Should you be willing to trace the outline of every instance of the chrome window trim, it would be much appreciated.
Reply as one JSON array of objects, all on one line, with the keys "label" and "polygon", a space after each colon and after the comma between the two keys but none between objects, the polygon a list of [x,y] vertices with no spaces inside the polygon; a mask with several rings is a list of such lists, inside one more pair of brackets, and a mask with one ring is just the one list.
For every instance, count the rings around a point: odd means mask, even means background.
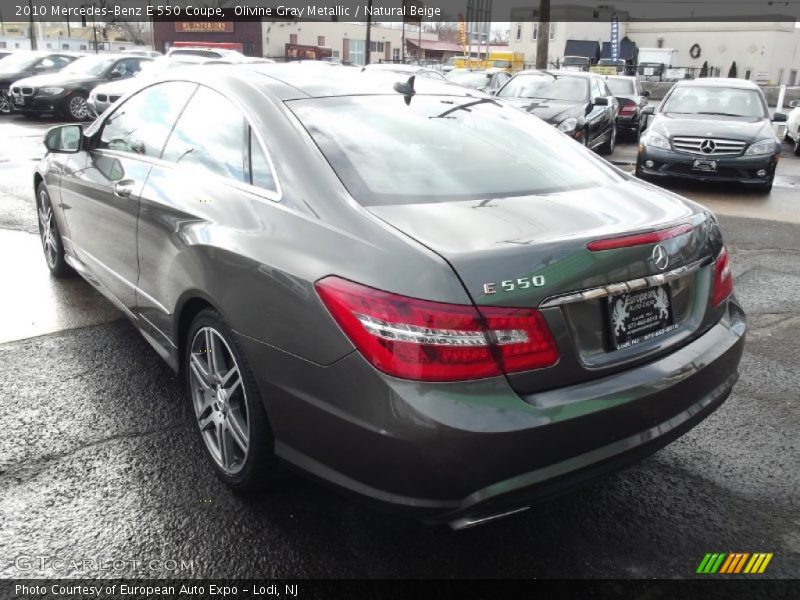
[{"label": "chrome window trim", "polygon": [[668,272],[592,288],[585,290],[552,296],[547,298],[539,304],[539,308],[547,308],[606,297],[650,287],[654,287],[674,280],[694,272],[714,261],[710,256],[675,269]]}]

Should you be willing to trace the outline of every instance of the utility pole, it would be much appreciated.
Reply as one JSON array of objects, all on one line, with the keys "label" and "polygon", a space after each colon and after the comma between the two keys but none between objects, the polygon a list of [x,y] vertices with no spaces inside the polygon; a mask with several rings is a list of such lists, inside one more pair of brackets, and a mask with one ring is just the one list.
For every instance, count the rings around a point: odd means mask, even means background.
[{"label": "utility pole", "polygon": [[29,16],[29,34],[30,40],[31,50],[37,50],[37,42],[35,33],[34,28],[34,21],[33,16],[34,12],[33,7],[33,0],[28,0],[29,7],[30,11]]},{"label": "utility pole", "polygon": [[550,29],[550,0],[540,0],[536,58],[536,69],[548,69],[548,60]]},{"label": "utility pole", "polygon": [[403,11],[401,31],[401,62],[405,64],[405,56],[406,52],[405,45],[405,35],[406,13],[406,0],[402,0],[402,5]]},{"label": "utility pole", "polygon": [[372,18],[371,14],[372,8],[372,0],[369,0],[368,5],[367,15],[366,36],[365,61],[365,65],[369,65],[371,61],[371,28]]}]

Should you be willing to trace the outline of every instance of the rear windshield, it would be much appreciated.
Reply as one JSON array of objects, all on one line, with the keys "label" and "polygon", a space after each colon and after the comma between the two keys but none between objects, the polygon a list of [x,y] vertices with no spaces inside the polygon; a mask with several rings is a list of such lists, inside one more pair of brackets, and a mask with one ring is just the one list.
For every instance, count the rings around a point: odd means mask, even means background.
[{"label": "rear windshield", "polygon": [[482,71],[452,71],[446,76],[446,80],[463,85],[473,87],[480,87],[488,85],[490,75]]},{"label": "rear windshield", "polygon": [[449,96],[412,96],[408,105],[401,94],[389,96],[334,97],[292,101],[287,103],[301,121],[351,194],[363,205],[407,204],[495,198],[551,193],[591,187],[604,183],[621,181],[622,177],[578,144],[535,117],[493,99]]},{"label": "rear windshield", "polygon": [[611,78],[607,78],[606,83],[613,95],[635,95],[635,88],[633,80]]}]

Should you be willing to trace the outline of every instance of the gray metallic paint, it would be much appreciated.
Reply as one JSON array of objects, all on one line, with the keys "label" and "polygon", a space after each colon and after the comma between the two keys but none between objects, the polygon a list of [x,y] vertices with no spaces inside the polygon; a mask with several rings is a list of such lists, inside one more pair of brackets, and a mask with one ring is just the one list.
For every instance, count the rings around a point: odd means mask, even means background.
[{"label": "gray metallic paint", "polygon": [[[94,285],[130,311],[133,322],[174,369],[180,365],[179,319],[186,303],[199,297],[219,309],[237,335],[254,371],[276,439],[276,452],[292,464],[324,480],[388,504],[421,510],[431,519],[474,510],[477,502],[493,498],[668,438],[670,419],[715,407],[729,392],[742,350],[745,326],[742,312],[733,298],[715,309],[707,305],[711,265],[691,274],[695,298],[690,319],[671,335],[606,357],[590,356],[575,344],[573,315],[557,306],[542,310],[560,348],[560,362],[550,369],[466,382],[432,384],[394,379],[375,370],[355,349],[320,302],[313,282],[332,274],[403,295],[444,302],[536,307],[546,297],[657,273],[647,247],[591,253],[584,244],[599,237],[690,221],[694,232],[663,242],[676,266],[716,255],[722,243],[714,220],[697,205],[617,173],[618,182],[604,187],[533,198],[508,198],[487,203],[458,203],[362,208],[352,198],[282,100],[320,92],[317,76],[304,89],[277,81],[291,71],[279,65],[256,72],[227,66],[213,70],[213,88],[236,100],[270,152],[282,190],[280,196],[211,176],[201,177],[158,159],[132,158],[110,150],[46,156],[37,174],[48,185],[71,263]],[[547,285],[524,295],[482,297],[482,283],[539,272],[547,277]],[[124,199],[113,196],[110,163],[135,180],[135,193]],[[386,77],[370,75],[362,84],[388,94]],[[463,96],[463,88],[425,81],[420,86]],[[206,85],[205,71],[169,76]],[[346,81],[327,93],[348,93],[353,84]],[[101,119],[86,131],[87,139],[98,133]],[[602,344],[600,328],[594,345]]]}]

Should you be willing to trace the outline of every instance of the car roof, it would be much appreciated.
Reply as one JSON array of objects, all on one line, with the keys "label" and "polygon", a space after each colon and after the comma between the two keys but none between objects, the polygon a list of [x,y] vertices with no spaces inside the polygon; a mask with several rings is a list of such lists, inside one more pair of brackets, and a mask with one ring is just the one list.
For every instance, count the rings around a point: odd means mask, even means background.
[{"label": "car roof", "polygon": [[697,78],[699,79],[687,80],[682,80],[676,83],[676,86],[687,87],[703,86],[728,87],[732,87],[748,89],[760,89],[755,83],[748,80],[733,78]]},{"label": "car roof", "polygon": [[[253,74],[258,73],[264,76],[264,83],[283,100],[320,97],[368,95],[394,95],[399,93],[393,87],[398,83],[406,83],[409,78],[406,73],[376,69],[365,69],[346,67],[332,67],[327,63],[309,64],[287,63],[263,64],[205,65],[200,68],[180,70],[181,74],[200,83],[211,80],[216,82],[226,77],[233,77],[253,85],[259,85]],[[475,91],[444,80],[418,76],[413,84],[417,94],[437,94],[453,96],[484,96]],[[180,71],[176,70],[165,77],[174,78]]]}]

